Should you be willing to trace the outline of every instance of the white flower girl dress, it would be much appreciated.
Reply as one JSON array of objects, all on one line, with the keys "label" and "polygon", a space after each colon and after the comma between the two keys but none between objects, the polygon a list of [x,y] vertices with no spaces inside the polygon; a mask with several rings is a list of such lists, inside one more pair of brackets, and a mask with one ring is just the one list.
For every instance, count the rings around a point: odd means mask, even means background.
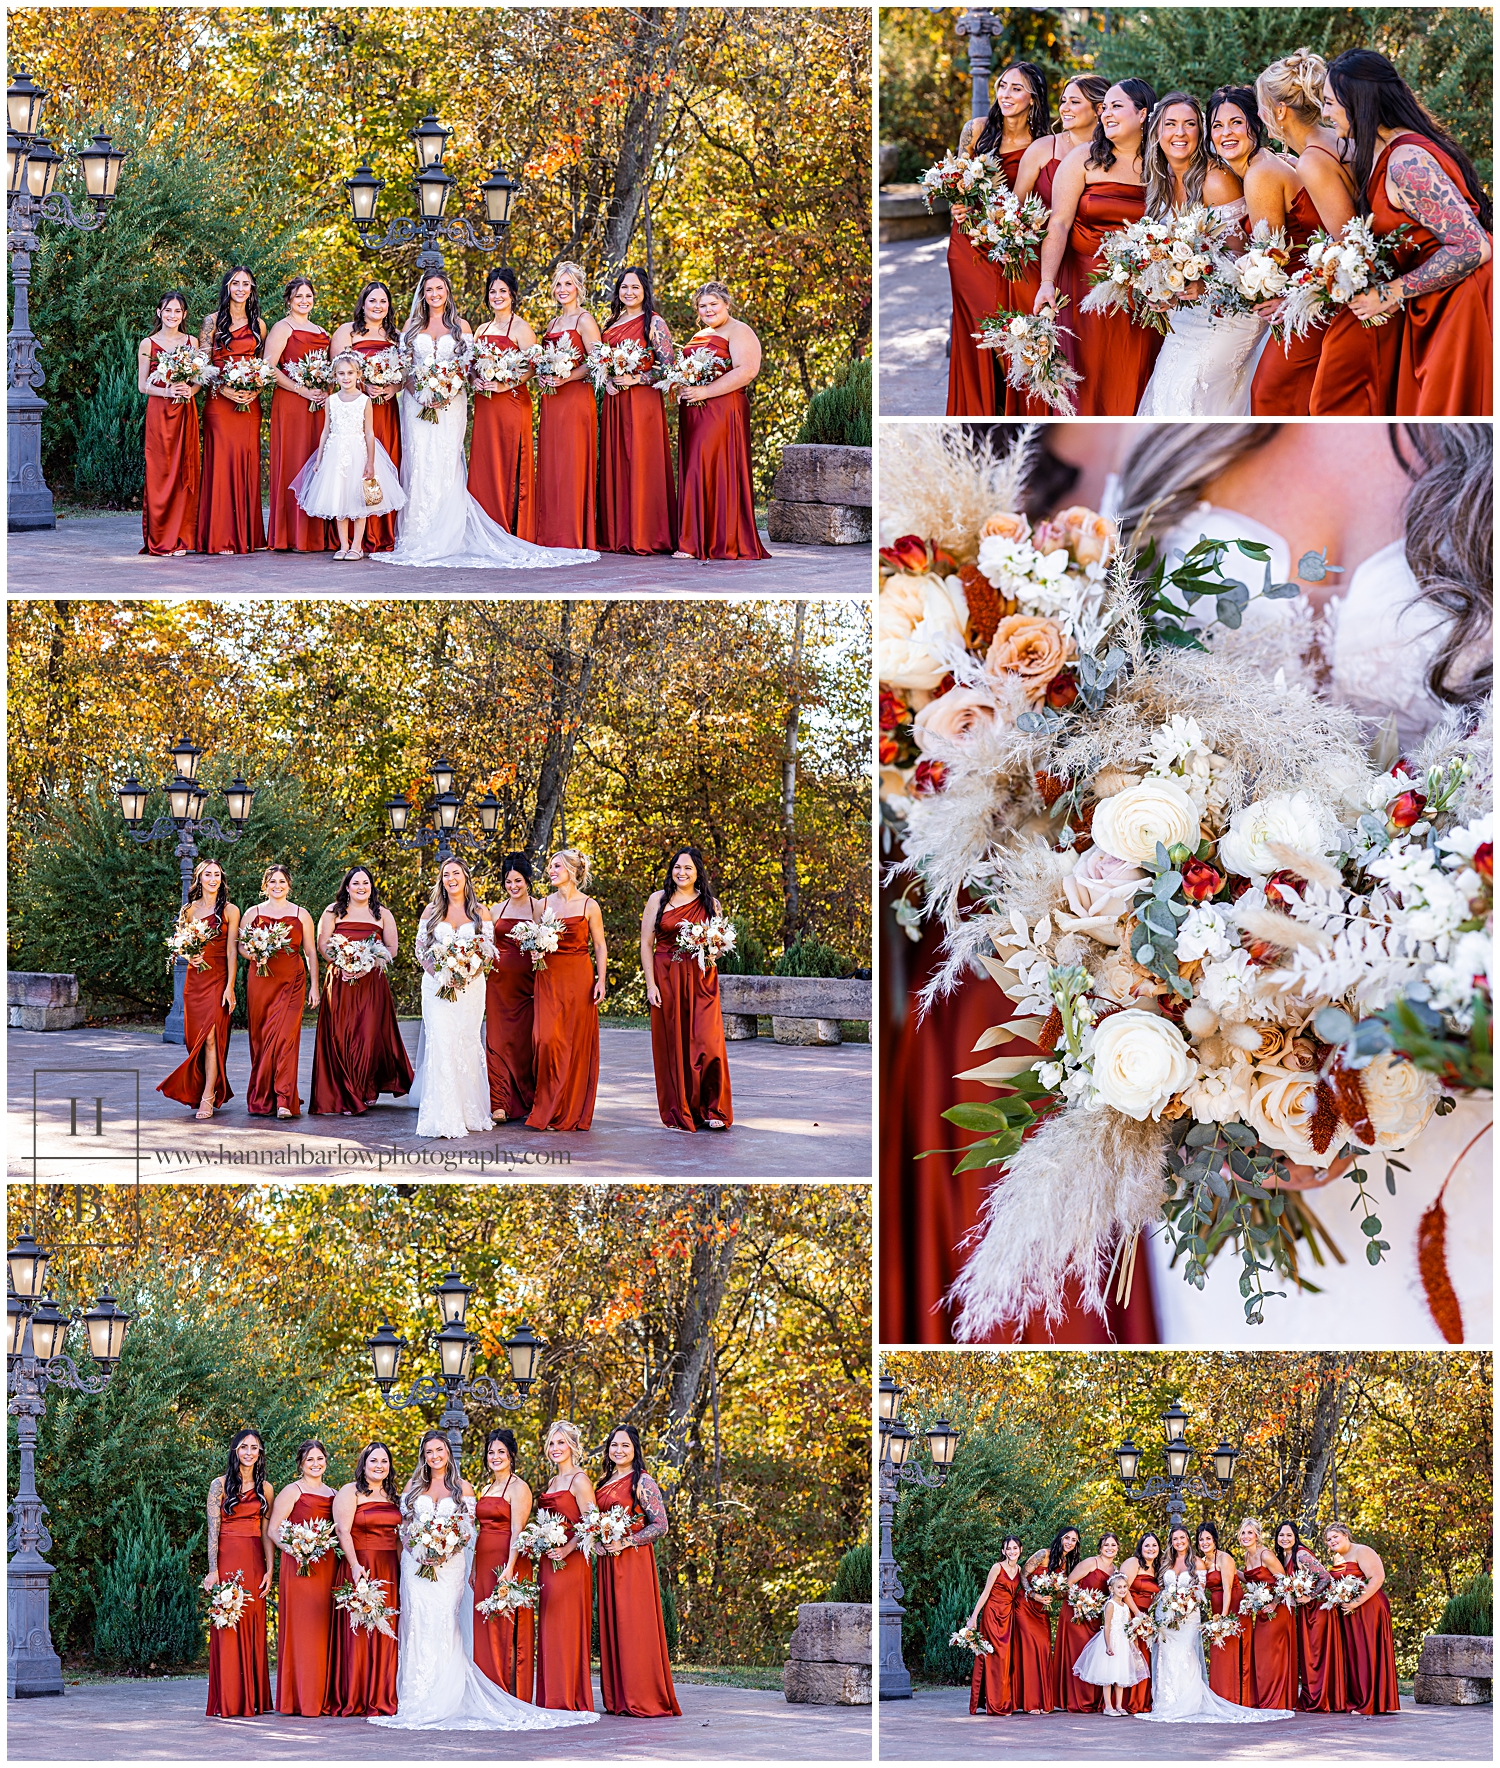
[{"label": "white flower girl dress", "polygon": [[371,401],[363,392],[347,400],[338,391],[325,403],[326,425],[321,452],[310,458],[293,480],[290,488],[305,514],[316,518],[357,520],[400,510],[406,502],[397,467],[378,439],[375,443],[374,474],[383,495],[378,505],[366,504],[363,487],[366,452],[364,420]]}]

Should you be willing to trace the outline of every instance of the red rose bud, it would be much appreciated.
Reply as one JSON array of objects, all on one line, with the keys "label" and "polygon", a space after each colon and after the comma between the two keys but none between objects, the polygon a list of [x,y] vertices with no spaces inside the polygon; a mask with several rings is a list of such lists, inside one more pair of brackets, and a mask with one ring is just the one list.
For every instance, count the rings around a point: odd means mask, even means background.
[{"label": "red rose bud", "polygon": [[912,790],[917,795],[924,796],[935,795],[943,790],[948,770],[946,765],[940,761],[924,760],[918,763],[913,775]]},{"label": "red rose bud", "polygon": [[1473,866],[1476,872],[1488,882],[1492,882],[1492,842],[1485,842],[1478,846],[1473,857]]},{"label": "red rose bud", "polygon": [[1203,902],[1214,896],[1222,887],[1225,880],[1212,866],[1195,858],[1187,861],[1181,868],[1183,894],[1192,902]]},{"label": "red rose bud", "polygon": [[1247,949],[1250,962],[1258,967],[1271,963],[1277,956],[1280,949],[1274,942],[1254,938],[1248,944]]},{"label": "red rose bud", "polygon": [[1045,702],[1048,707],[1057,710],[1064,710],[1073,704],[1079,695],[1075,677],[1071,671],[1064,669],[1052,678],[1046,689]]},{"label": "red rose bud", "polygon": [[894,736],[882,734],[879,741],[879,757],[881,766],[891,766],[897,763],[900,753],[900,745]]},{"label": "red rose bud", "polygon": [[944,577],[958,573],[960,569],[957,559],[946,550],[930,542],[930,563],[928,567],[933,573]]},{"label": "red rose bud", "polygon": [[1231,901],[1238,901],[1252,886],[1250,879],[1232,874],[1229,880],[1229,896]]},{"label": "red rose bud", "polygon": [[1406,791],[1388,805],[1388,821],[1394,828],[1410,829],[1421,818],[1427,802],[1426,796],[1414,791]]},{"label": "red rose bud", "polygon": [[1291,891],[1300,899],[1305,891],[1307,881],[1295,873],[1283,869],[1272,873],[1265,888],[1265,895],[1270,902],[1283,907],[1288,906],[1284,892]]},{"label": "red rose bud", "polygon": [[934,691],[934,698],[939,698],[953,690],[956,685],[955,677],[949,671],[941,680]]},{"label": "red rose bud", "polygon": [[879,549],[879,558],[894,570],[902,572],[923,573],[928,569],[930,550],[927,542],[917,535],[907,535],[897,539],[891,547]]},{"label": "red rose bud", "polygon": [[879,720],[881,730],[891,730],[911,719],[909,708],[900,696],[887,687],[881,686],[879,698]]}]

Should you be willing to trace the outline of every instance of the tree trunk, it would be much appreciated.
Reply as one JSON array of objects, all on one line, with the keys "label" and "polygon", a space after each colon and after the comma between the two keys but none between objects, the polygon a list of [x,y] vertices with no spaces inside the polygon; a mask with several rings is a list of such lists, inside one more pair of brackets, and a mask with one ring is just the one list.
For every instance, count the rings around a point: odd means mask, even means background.
[{"label": "tree trunk", "polygon": [[1319,1354],[1318,1389],[1313,1418],[1305,1454],[1300,1505],[1304,1526],[1310,1528],[1316,1518],[1321,1497],[1337,1447],[1337,1430],[1344,1385],[1337,1373],[1337,1357],[1332,1351]]},{"label": "tree trunk", "polygon": [[795,605],[795,618],[789,684],[789,698],[781,766],[782,875],[784,898],[782,937],[784,947],[790,947],[796,940],[803,924],[798,877],[795,822],[797,767],[799,758],[800,694],[806,600],[798,600]]},{"label": "tree trunk", "polygon": [[558,641],[547,649],[551,686],[546,745],[538,774],[536,804],[527,841],[527,852],[534,861],[550,844],[554,821],[558,818],[579,735],[584,725],[597,659],[597,649],[615,606],[606,602],[581,652],[572,650],[574,607],[569,603],[563,603]]},{"label": "tree trunk", "polygon": [[698,1396],[711,1355],[713,1325],[725,1293],[739,1241],[739,1229],[746,1206],[746,1194],[741,1187],[709,1186],[695,1188],[693,1209],[696,1238],[688,1275],[688,1286],[676,1322],[671,1353],[672,1371],[668,1396],[667,1421],[660,1452],[663,1460],[680,1474],[688,1458],[690,1432]]},{"label": "tree trunk", "polygon": [[671,77],[689,21],[689,8],[679,6],[670,15],[665,8],[646,8],[638,11],[630,65],[630,91],[622,121],[619,146],[614,167],[613,188],[608,199],[603,237],[603,279],[610,284],[627,259],[646,193],[658,140],[672,89]]}]

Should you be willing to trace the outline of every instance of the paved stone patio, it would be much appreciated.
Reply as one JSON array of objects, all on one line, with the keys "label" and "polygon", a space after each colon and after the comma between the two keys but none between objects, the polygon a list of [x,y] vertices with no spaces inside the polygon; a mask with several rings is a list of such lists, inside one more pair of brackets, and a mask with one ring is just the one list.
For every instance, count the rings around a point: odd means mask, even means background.
[{"label": "paved stone patio", "polygon": [[951,300],[946,258],[948,241],[946,236],[885,243],[879,247],[879,364],[877,406],[879,416],[944,416],[947,400],[947,348],[951,319]]},{"label": "paved stone patio", "polygon": [[[849,1043],[827,1047],[776,1046],[768,1037],[732,1043],[728,1049],[736,1120],[729,1132],[682,1133],[664,1128],[657,1112],[648,1029],[602,1027],[600,1083],[594,1123],[588,1132],[540,1133],[510,1125],[458,1140],[419,1139],[415,1113],[386,1097],[362,1117],[307,1116],[315,1031],[303,1024],[298,1083],[305,1115],[290,1121],[248,1116],[243,1102],[250,1057],[246,1032],[232,1032],[227,1072],[237,1095],[206,1125],[153,1089],[182,1061],[182,1048],[162,1043],[159,1031],[124,1029],[9,1034],[9,1171],[12,1177],[104,1181],[159,1180],[361,1176],[613,1180],[772,1179],[869,1180],[872,1170],[870,1045]],[[415,1063],[419,1022],[402,1020],[401,1032]],[[137,1095],[140,1115],[139,1152],[134,1129]],[[34,1091],[38,1102],[35,1144],[32,1119]]]}]

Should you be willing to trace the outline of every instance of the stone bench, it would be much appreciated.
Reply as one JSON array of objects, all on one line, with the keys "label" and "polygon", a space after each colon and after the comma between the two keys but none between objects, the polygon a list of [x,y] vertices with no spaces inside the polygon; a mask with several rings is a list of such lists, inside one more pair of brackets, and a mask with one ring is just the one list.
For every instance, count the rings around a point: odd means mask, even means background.
[{"label": "stone bench", "polygon": [[867,1603],[811,1603],[798,1606],[798,1625],[791,1638],[784,1673],[784,1694],[788,1703],[855,1706],[872,1704],[871,1647],[871,1610]]},{"label": "stone bench", "polygon": [[76,976],[71,974],[10,972],[8,976],[8,1023],[10,1027],[32,1031],[71,1030],[79,1023],[81,1016],[78,1005],[79,993]]},{"label": "stone bench", "polygon": [[934,196],[932,212],[928,211],[921,186],[916,184],[887,184],[880,190],[878,200],[879,243],[883,244],[912,239],[938,237],[948,233],[950,225],[950,209],[942,198]]},{"label": "stone bench", "polygon": [[1456,1635],[1427,1635],[1424,1640],[1414,1684],[1414,1698],[1418,1704],[1453,1706],[1492,1704],[1492,1637]]},{"label": "stone bench", "polygon": [[846,445],[805,443],[788,445],[782,449],[781,463],[773,481],[767,516],[767,533],[772,540],[793,543],[838,545],[869,544],[872,537],[873,474],[871,448]]},{"label": "stone bench", "polygon": [[774,1042],[790,1045],[840,1044],[839,1021],[869,1021],[873,1008],[873,986],[870,980],[719,974],[720,1001],[727,1039],[740,1040],[756,1037],[758,1017],[771,1017]]}]

